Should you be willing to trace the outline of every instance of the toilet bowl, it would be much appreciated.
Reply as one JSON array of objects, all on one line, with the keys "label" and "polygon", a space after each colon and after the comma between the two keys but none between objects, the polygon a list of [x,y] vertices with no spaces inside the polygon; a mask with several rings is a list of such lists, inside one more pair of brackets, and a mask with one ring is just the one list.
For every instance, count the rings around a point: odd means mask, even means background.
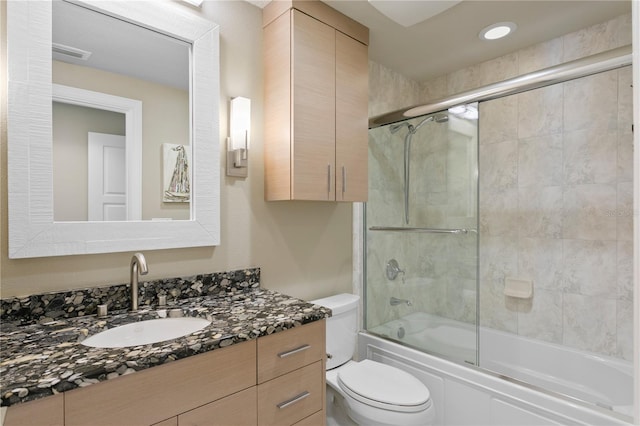
[{"label": "toilet bowl", "polygon": [[352,361],[357,339],[357,310],[359,297],[351,294],[341,294],[316,300],[312,303],[330,308],[333,316],[327,320],[327,350],[328,356],[326,378],[327,385],[328,423],[343,425],[351,424],[366,425],[404,425],[408,426],[431,425],[435,420],[435,412],[428,388],[414,376],[398,368],[371,360]]}]

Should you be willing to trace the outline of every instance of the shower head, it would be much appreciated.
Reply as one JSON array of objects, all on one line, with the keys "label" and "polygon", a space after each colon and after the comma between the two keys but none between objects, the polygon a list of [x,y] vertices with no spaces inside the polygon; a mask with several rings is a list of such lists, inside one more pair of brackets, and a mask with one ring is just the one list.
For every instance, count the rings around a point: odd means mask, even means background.
[{"label": "shower head", "polygon": [[392,134],[396,133],[399,130],[405,125],[409,124],[405,122],[402,123],[398,123],[390,125],[389,129]]},{"label": "shower head", "polygon": [[409,134],[415,134],[420,127],[427,122],[434,121],[438,123],[448,122],[448,115],[444,114],[438,114],[440,115],[430,116],[427,117],[416,125],[411,124],[406,121],[405,122],[397,123],[390,125],[389,128],[390,132],[393,134],[400,130],[400,129],[405,126],[409,129]]}]

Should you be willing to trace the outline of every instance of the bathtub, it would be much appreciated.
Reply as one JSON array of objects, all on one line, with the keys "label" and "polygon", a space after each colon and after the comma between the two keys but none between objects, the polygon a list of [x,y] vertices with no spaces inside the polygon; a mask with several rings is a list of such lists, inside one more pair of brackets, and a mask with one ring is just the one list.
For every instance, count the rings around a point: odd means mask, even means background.
[{"label": "bathtub", "polygon": [[[476,327],[470,324],[418,312],[373,328],[359,337],[359,356],[395,365],[421,377],[431,390],[434,399],[443,398],[438,424],[480,424],[481,412],[486,412],[486,424],[630,424],[633,405],[633,369],[631,363],[483,327],[479,329],[479,369],[476,365]],[[462,419],[454,420],[461,413],[451,409],[452,401],[443,395],[456,389],[468,400],[485,401],[478,405],[479,412],[466,423]],[[424,348],[443,357],[437,357],[413,348]],[[501,422],[496,416],[506,415],[510,422]]]}]

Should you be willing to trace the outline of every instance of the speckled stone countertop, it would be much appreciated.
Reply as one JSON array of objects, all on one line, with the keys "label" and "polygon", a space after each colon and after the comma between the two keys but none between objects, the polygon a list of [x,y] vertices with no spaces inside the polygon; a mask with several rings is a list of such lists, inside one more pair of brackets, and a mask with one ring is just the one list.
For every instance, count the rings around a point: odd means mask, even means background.
[{"label": "speckled stone countertop", "polygon": [[[0,393],[3,407],[40,398],[128,374],[171,361],[249,340],[325,318],[331,315],[330,310],[301,300],[258,287],[253,287],[240,291],[224,292],[220,294],[172,300],[167,307],[147,306],[134,313],[123,311],[110,313],[106,318],[98,318],[94,315],[65,318],[25,325],[3,321],[0,327]],[[187,316],[207,318],[212,323],[201,330],[184,337],[157,343],[125,348],[91,348],[80,344],[86,337],[119,325],[144,320],[165,317],[168,309],[179,309]]]}]

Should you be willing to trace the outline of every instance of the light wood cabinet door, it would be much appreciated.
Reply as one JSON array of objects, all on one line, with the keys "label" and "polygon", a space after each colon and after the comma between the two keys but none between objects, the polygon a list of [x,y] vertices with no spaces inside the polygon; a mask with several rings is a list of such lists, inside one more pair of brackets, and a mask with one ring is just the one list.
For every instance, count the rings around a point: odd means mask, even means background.
[{"label": "light wood cabinet door", "polygon": [[335,29],[296,10],[291,10],[292,26],[292,124],[293,142],[291,146],[292,154],[292,199],[301,200],[335,200],[335,40]]},{"label": "light wood cabinet door", "polygon": [[265,90],[265,142],[264,146],[265,188],[265,199],[270,201],[275,200],[290,200],[292,196],[291,191],[291,146],[292,140],[291,109],[292,92],[291,75],[291,18],[289,13],[284,13],[263,29],[263,51]]},{"label": "light wood cabinet door", "polygon": [[271,2],[264,10],[265,124],[265,200],[367,201],[368,125],[368,29],[319,1],[294,1]]},{"label": "light wood cabinet door", "polygon": [[325,409],[321,411],[317,412],[306,418],[301,420],[294,425],[296,426],[326,426],[326,414]]},{"label": "light wood cabinet door", "polygon": [[152,425],[153,426],[178,426],[178,418],[179,417],[175,416],[173,417],[172,417],[163,421],[161,421]]},{"label": "light wood cabinet door", "polygon": [[226,396],[230,394],[255,385],[256,375],[256,341],[249,341],[186,358],[86,387],[65,392],[65,425],[93,426],[123,424],[130,425],[147,425],[159,422]]},{"label": "light wood cabinet door", "polygon": [[368,185],[368,78],[368,47],[341,32],[336,31],[336,143],[336,201],[362,202],[367,201]]},{"label": "light wood cabinet door", "polygon": [[8,407],[4,421],[3,426],[64,426],[64,398],[63,394],[58,394],[40,399],[15,405]]},{"label": "light wood cabinet door", "polygon": [[178,416],[178,426],[226,426],[230,425],[239,426],[253,426],[257,425],[257,388],[254,386],[252,387],[185,413]]}]

